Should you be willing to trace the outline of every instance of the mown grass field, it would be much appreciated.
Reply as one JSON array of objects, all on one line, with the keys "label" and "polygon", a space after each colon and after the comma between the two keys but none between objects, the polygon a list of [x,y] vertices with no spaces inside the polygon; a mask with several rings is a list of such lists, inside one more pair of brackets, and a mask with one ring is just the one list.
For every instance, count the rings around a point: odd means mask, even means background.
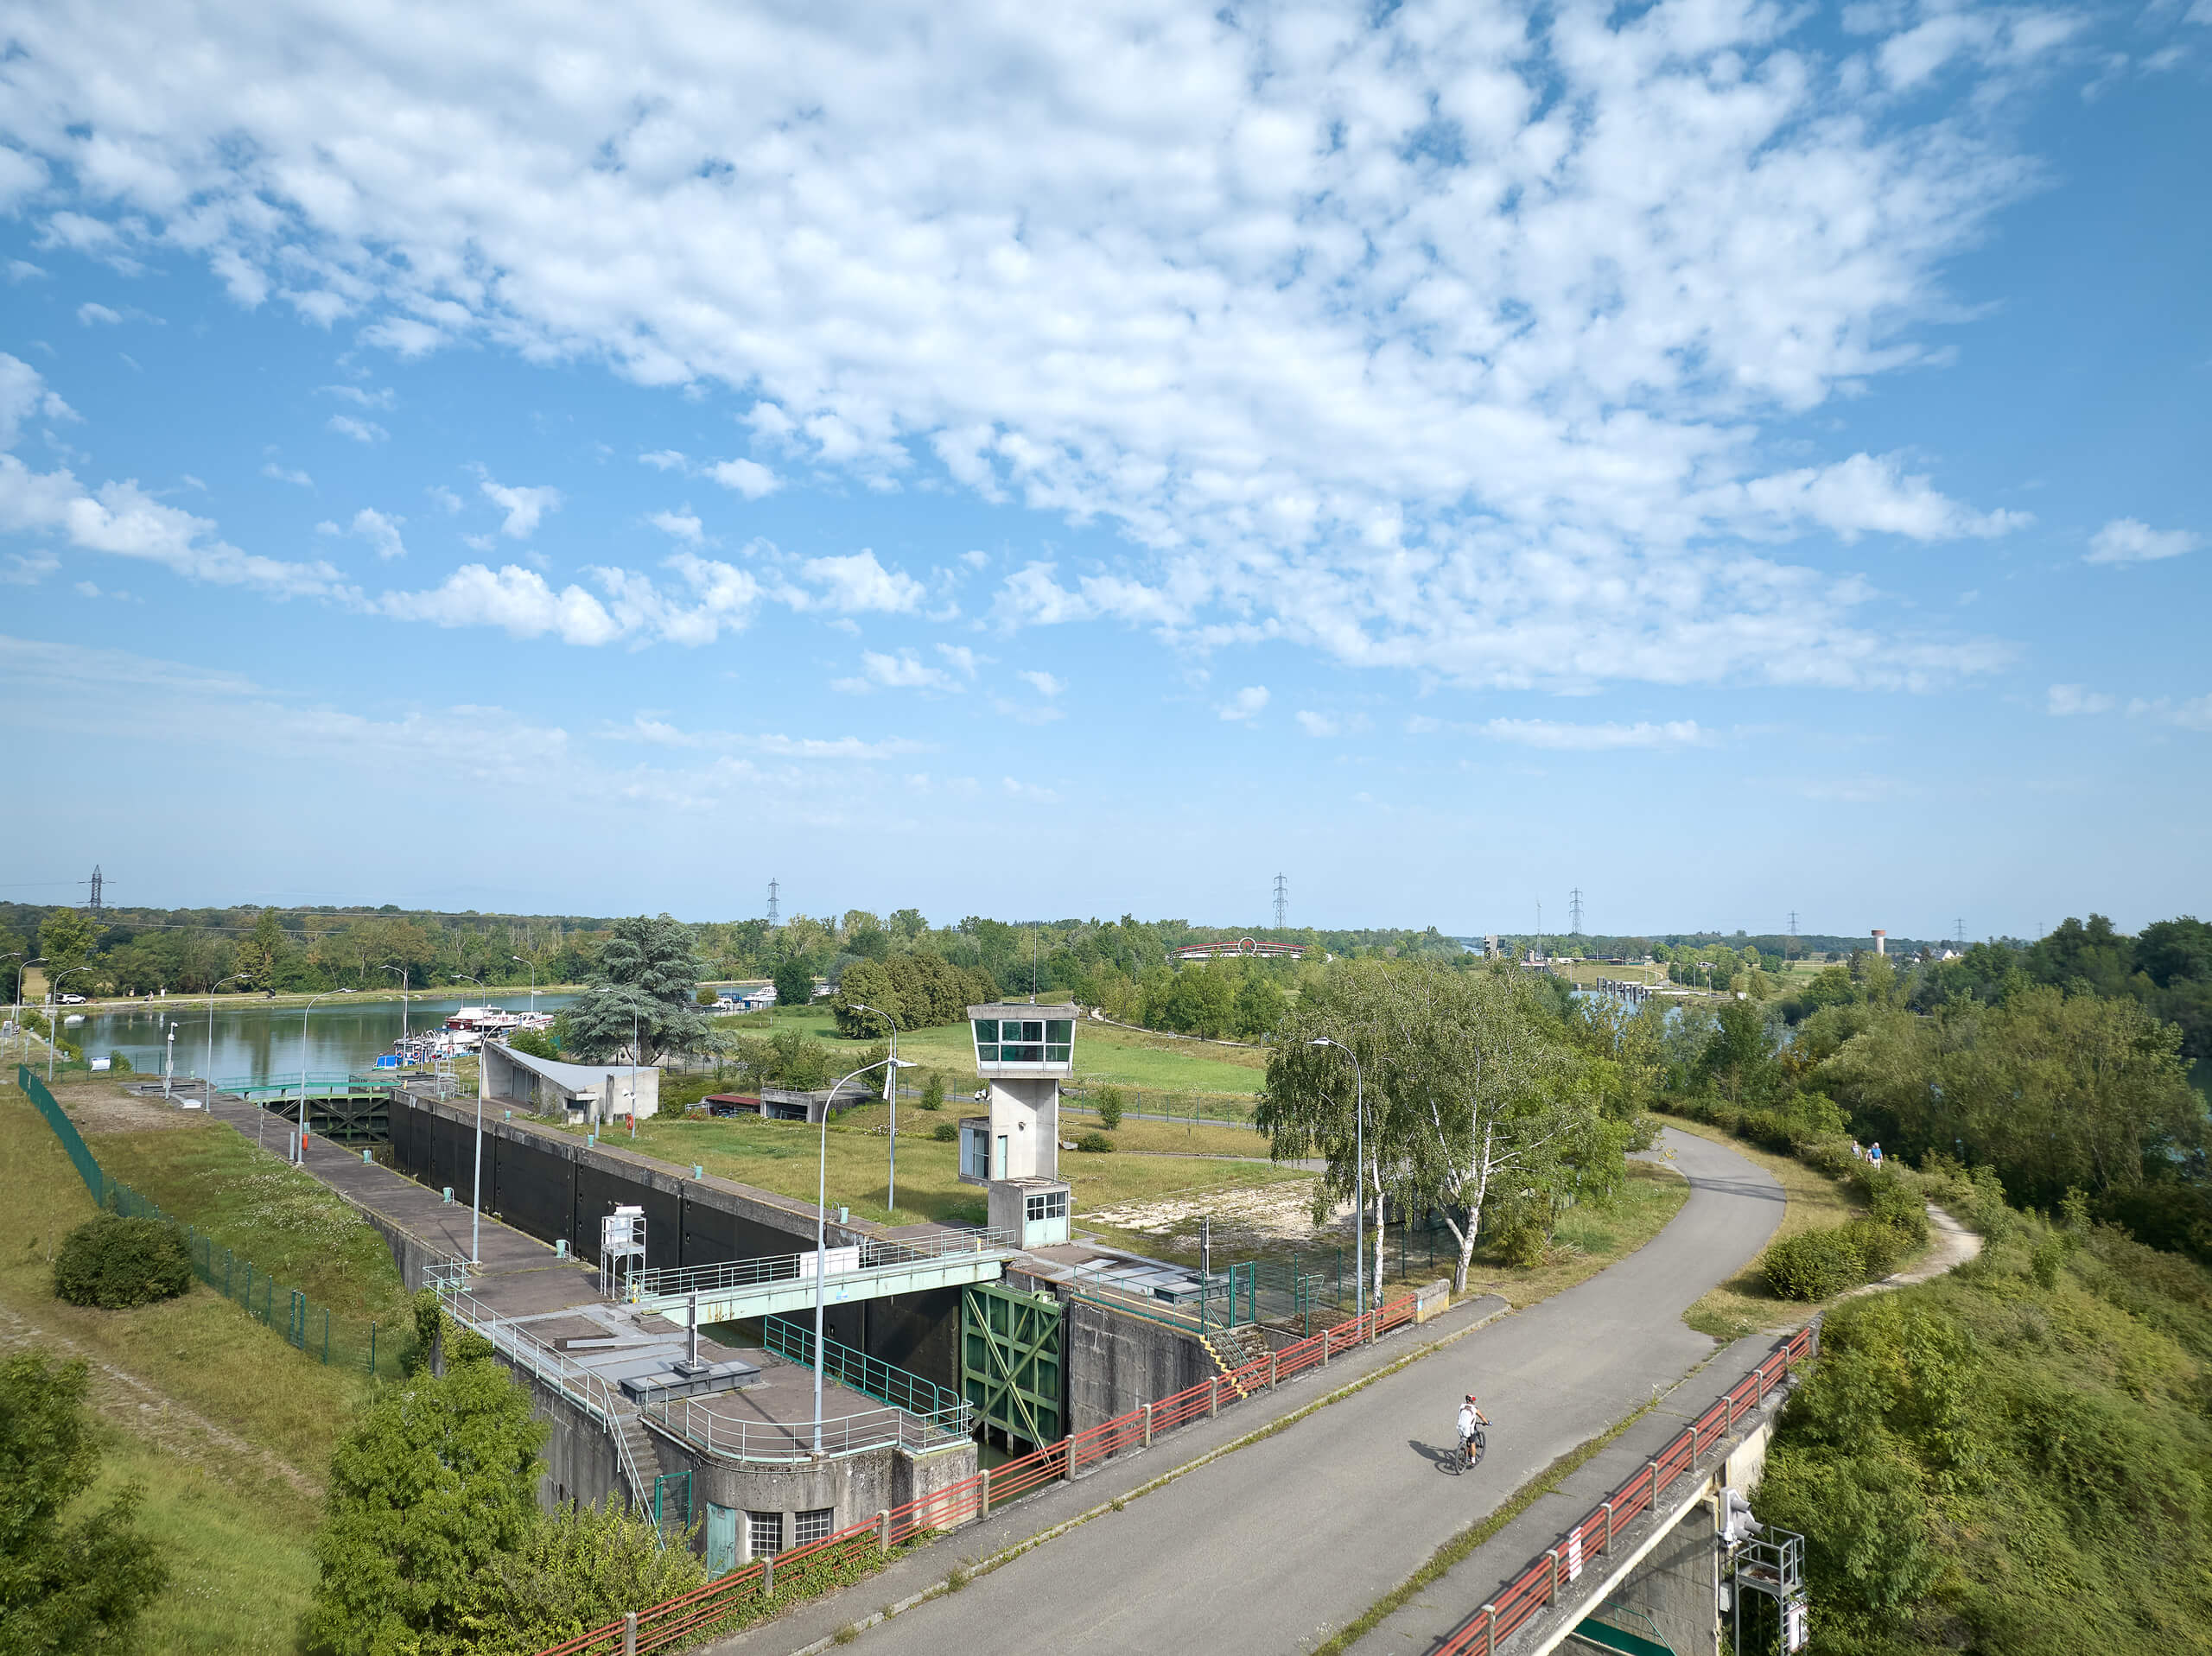
[{"label": "mown grass field", "polygon": [[[1074,1065],[1079,1083],[1096,1082],[1152,1090],[1250,1095],[1261,1089],[1267,1058],[1266,1049],[1211,1044],[1083,1020],[1075,1030]],[[900,1033],[899,1056],[944,1073],[949,1090],[974,1087],[975,1057],[969,1027],[963,1023]],[[799,1013],[784,1012],[774,1017],[772,1030],[793,1029],[835,1045],[857,1045],[842,1040],[827,1008],[817,1006]],[[735,1032],[764,1038],[772,1029],[766,1014],[717,1020]]]},{"label": "mown grass field", "polygon": [[[861,1110],[833,1126],[827,1135],[828,1202],[871,1221],[905,1223],[927,1220],[976,1224],[984,1221],[983,1192],[957,1179],[957,1145],[907,1130],[910,1114],[934,1126],[957,1120],[955,1106],[934,1114],[902,1107],[898,1158],[898,1209],[894,1215],[885,1205],[889,1139],[865,1130]],[[634,1145],[626,1132],[609,1135],[608,1144],[811,1202],[817,1196],[818,1130],[806,1124],[741,1116],[700,1120],[650,1119],[639,1124]],[[1311,1174],[1262,1162],[1187,1159],[1179,1157],[1063,1152],[1059,1172],[1074,1186],[1078,1226],[1082,1211],[1188,1188],[1246,1186],[1309,1179]],[[1238,1134],[1242,1143],[1257,1142],[1254,1134]]]},{"label": "mown grass field", "polygon": [[[94,1203],[61,1148],[11,1075],[0,1088],[0,1183],[9,1191],[10,1239],[0,1250],[0,1340],[93,1364],[93,1399],[109,1451],[102,1488],[134,1478],[146,1489],[141,1520],[166,1546],[173,1580],[134,1638],[131,1649],[185,1653],[289,1653],[315,1574],[308,1544],[321,1514],[321,1488],[331,1452],[375,1384],[364,1374],[314,1363],[204,1285],[179,1298],[124,1312],[73,1307],[52,1297],[50,1258],[62,1236],[94,1214]],[[207,1171],[182,1166],[210,1151],[192,1130],[147,1133],[116,1166],[181,1201]],[[260,1230],[250,1203],[226,1216],[242,1251],[281,1255],[289,1233],[281,1222]],[[96,1156],[105,1156],[125,1133],[87,1135]],[[344,1288],[331,1266],[320,1278],[335,1298]],[[387,1253],[381,1266],[397,1283]]]}]

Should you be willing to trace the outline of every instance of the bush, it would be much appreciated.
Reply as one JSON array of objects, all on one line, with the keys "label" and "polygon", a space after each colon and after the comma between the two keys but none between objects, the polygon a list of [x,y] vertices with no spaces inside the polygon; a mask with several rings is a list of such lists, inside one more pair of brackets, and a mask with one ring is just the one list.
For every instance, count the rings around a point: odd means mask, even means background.
[{"label": "bush", "polygon": [[118,1049],[110,1053],[110,1073],[119,1075],[133,1073],[131,1065],[127,1056]]},{"label": "bush", "polygon": [[1908,1249],[1908,1240],[1893,1227],[1871,1220],[1859,1220],[1845,1226],[1840,1234],[1845,1244],[1856,1254],[1862,1279],[1877,1282],[1894,1273]]},{"label": "bush", "polygon": [[1769,1247],[1763,1262],[1763,1272],[1770,1291],[1783,1299],[1808,1302],[1824,1299],[1864,1279],[1863,1260],[1853,1240],[1839,1229],[1806,1232]]},{"label": "bush", "polygon": [[1084,1152],[1111,1152],[1116,1149],[1113,1141],[1103,1132],[1092,1131],[1083,1133],[1077,1141],[1077,1150]]},{"label": "bush", "polygon": [[1869,1170],[1861,1173],[1859,1182],[1867,1202],[1870,1219],[1893,1228],[1913,1244],[1924,1244],[1928,1237],[1928,1222],[1923,1201],[1899,1174],[1887,1171],[1878,1172]]},{"label": "bush", "polygon": [[921,1109],[935,1112],[942,1109],[945,1098],[945,1088],[943,1075],[939,1072],[931,1069],[925,1075],[919,1103]]},{"label": "bush", "polygon": [[1125,1106],[1124,1095],[1119,1087],[1108,1086],[1098,1088],[1096,1104],[1102,1126],[1108,1132],[1117,1130],[1122,1122]]},{"label": "bush", "polygon": [[956,1142],[958,1137],[958,1129],[955,1123],[947,1121],[938,1123],[931,1135],[935,1141],[944,1143]]},{"label": "bush", "polygon": [[189,1287],[192,1275],[189,1252],[183,1233],[176,1226],[152,1218],[130,1218],[107,1212],[70,1232],[54,1263],[54,1293],[72,1304],[108,1309],[127,1309],[182,1295]]}]

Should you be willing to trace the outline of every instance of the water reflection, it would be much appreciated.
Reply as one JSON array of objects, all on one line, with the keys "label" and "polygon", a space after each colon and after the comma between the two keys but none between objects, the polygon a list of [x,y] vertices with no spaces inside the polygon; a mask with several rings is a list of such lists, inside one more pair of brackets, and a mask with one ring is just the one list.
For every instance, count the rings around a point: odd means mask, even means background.
[{"label": "water reflection", "polygon": [[[306,1021],[306,1067],[312,1075],[368,1071],[377,1056],[389,1052],[405,1028],[416,1031],[442,1024],[462,1006],[486,1004],[482,999],[416,997],[409,1004],[334,995],[316,1004]],[[200,1076],[209,1069],[210,1021],[207,1001],[173,996],[148,1006],[88,1014],[83,1023],[66,1025],[64,1034],[95,1059],[119,1050],[137,1070],[159,1075],[174,1026],[175,1072],[179,1078]],[[276,1008],[219,995],[213,1018],[213,1075],[216,1080],[270,1080],[297,1075],[302,1066],[302,1013],[300,1007]],[[554,1011],[574,1001],[575,995],[540,993],[537,998],[538,1011]],[[518,994],[502,993],[490,1003],[524,1011],[530,1004],[526,989]]]}]

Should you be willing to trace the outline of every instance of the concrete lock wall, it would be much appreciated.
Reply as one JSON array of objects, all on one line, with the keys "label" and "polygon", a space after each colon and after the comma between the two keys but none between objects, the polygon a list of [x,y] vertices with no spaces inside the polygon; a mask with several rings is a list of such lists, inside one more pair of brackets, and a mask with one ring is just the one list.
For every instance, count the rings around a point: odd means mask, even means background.
[{"label": "concrete lock wall", "polygon": [[[972,1443],[919,1457],[891,1447],[816,1462],[789,1465],[748,1464],[708,1456],[651,1427],[664,1469],[691,1473],[693,1521],[702,1520],[709,1502],[741,1514],[772,1512],[782,1514],[785,1544],[792,1545],[799,1513],[830,1510],[830,1530],[842,1529],[972,1476],[977,1469],[976,1451]],[[751,1558],[749,1526],[741,1520],[737,1530],[740,1559]],[[704,1524],[692,1540],[696,1550],[704,1550]]]},{"label": "concrete lock wall", "polygon": [[1081,1298],[1066,1301],[1063,1329],[1068,1431],[1079,1432],[1147,1402],[1179,1393],[1220,1373],[1209,1354],[1194,1336],[1141,1317],[1121,1314]]},{"label": "concrete lock wall", "polygon": [[[1606,1602],[1605,1611],[1628,1610],[1649,1616],[1659,1639],[1681,1656],[1711,1656],[1715,1649],[1718,1596],[1717,1527],[1712,1502],[1708,1500],[1686,1516],[1674,1530],[1662,1539],[1628,1580]],[[1631,1620],[1623,1624],[1641,1632]]]}]

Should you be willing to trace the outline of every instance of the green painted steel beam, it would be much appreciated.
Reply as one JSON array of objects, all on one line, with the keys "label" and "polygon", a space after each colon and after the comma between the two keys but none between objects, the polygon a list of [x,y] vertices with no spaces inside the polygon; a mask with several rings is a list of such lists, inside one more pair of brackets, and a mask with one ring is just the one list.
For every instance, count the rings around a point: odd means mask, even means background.
[{"label": "green painted steel beam", "polygon": [[1656,1640],[1592,1619],[1586,1619],[1576,1626],[1573,1637],[1603,1649],[1622,1653],[1626,1656],[1676,1656],[1671,1646]]},{"label": "green painted steel beam", "polygon": [[[922,1259],[855,1271],[829,1273],[823,1284],[823,1304],[830,1306],[949,1287],[964,1287],[998,1280],[1003,1276],[1004,1254],[977,1253]],[[699,1316],[702,1323],[730,1322],[810,1310],[816,1304],[816,1281],[812,1275],[700,1291]],[[640,1296],[632,1303],[641,1310],[654,1311],[682,1326],[688,1322],[689,1293]]]}]

